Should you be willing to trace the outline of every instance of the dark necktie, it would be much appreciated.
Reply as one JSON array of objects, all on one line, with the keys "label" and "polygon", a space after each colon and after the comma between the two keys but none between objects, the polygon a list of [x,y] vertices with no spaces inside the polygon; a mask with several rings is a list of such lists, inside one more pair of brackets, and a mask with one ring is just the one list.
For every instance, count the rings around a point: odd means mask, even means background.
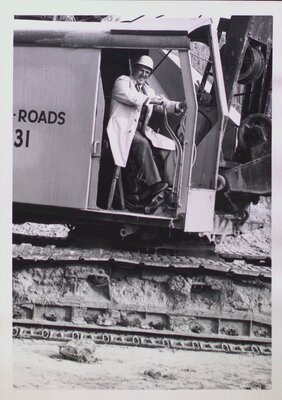
[{"label": "dark necktie", "polygon": [[145,88],[144,85],[140,85],[136,84],[135,86],[137,91],[142,93],[145,94],[146,94]]},{"label": "dark necktie", "polygon": [[[138,123],[137,128],[139,131],[142,131],[142,129],[144,122],[147,110],[147,106],[143,105],[141,111]],[[145,93],[144,92],[143,86],[136,84],[135,86],[137,91]]]}]

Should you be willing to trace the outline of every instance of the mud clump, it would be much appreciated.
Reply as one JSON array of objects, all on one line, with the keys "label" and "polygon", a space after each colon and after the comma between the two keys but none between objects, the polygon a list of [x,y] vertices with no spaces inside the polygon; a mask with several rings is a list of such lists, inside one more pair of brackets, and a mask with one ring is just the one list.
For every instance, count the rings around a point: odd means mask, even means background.
[{"label": "mud clump", "polygon": [[73,339],[66,344],[59,347],[59,351],[60,355],[67,359],[82,363],[92,363],[97,360],[95,356],[96,348],[95,342],[93,340],[85,339]]},{"label": "mud clump", "polygon": [[234,327],[230,326],[225,326],[227,327],[224,327],[219,331],[223,334],[230,336],[239,336],[239,334],[238,330]]},{"label": "mud clump", "polygon": [[165,379],[166,380],[174,380],[177,378],[172,374],[163,374],[162,372],[154,370],[145,370],[144,373],[144,375],[149,377],[155,380]]},{"label": "mud clump", "polygon": [[169,278],[167,282],[168,288],[168,293],[172,303],[172,307],[174,308],[181,307],[185,307],[185,303],[186,305],[190,300],[191,302],[191,281],[189,278],[187,279],[180,275],[174,275]]},{"label": "mud clump", "polygon": [[245,390],[254,390],[252,389],[259,390],[263,390],[270,389],[269,385],[265,383],[257,382],[251,382],[250,384],[246,385]]},{"label": "mud clump", "polygon": [[180,275],[175,275],[171,277],[170,277],[167,283],[168,283],[169,292],[175,296],[177,298],[181,299],[185,299],[190,296],[191,288],[191,283],[182,276]]}]

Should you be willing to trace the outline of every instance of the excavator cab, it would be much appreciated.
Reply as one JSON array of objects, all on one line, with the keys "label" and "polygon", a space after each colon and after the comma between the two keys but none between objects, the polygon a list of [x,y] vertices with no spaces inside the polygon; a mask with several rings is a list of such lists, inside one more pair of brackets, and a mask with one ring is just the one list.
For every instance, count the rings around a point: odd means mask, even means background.
[{"label": "excavator cab", "polygon": [[[214,198],[212,194],[216,189],[218,156],[220,149],[221,132],[226,111],[219,51],[215,52],[209,44],[216,39],[210,25],[205,20],[206,25],[199,30],[199,36],[194,32],[193,39],[188,38],[185,46],[182,29],[175,35],[179,42],[177,46],[168,49],[169,43],[161,28],[157,29],[158,34],[153,37],[152,48],[145,47],[143,43],[148,28],[144,28],[138,35],[139,48],[115,49],[103,49],[101,56],[101,77],[105,101],[105,109],[103,142],[99,178],[97,205],[103,209],[110,209],[114,211],[144,214],[178,219],[179,215],[186,214],[189,197],[191,210],[200,200],[207,213],[205,220],[208,224],[205,229],[212,229]],[[136,171],[133,160],[129,158],[127,167],[115,176],[115,168],[108,168],[114,164],[107,140],[105,129],[108,118],[111,93],[115,79],[120,75],[130,75],[135,61],[141,54],[148,54],[153,60],[156,67],[148,81],[157,93],[162,93],[169,99],[186,102],[187,108],[185,115],[166,115],[166,113],[153,113],[149,125],[156,131],[174,140],[176,149],[172,157],[155,150],[155,158],[163,179],[169,175],[170,186],[160,198],[152,199],[151,204],[130,204],[126,197],[128,188],[135,184],[136,176]],[[124,42],[129,42],[136,31],[132,26],[124,28],[112,31],[115,35],[123,34]],[[204,52],[205,56],[201,63],[200,73],[192,67],[192,58],[200,60],[199,51]],[[212,64],[207,82],[202,82],[202,74],[207,64]],[[217,156],[206,156],[207,151],[212,152]],[[116,180],[114,187],[115,194],[109,192],[113,189],[112,182]],[[170,29],[166,24],[166,36]],[[122,190],[118,182],[122,182]],[[191,218],[196,215],[192,211]],[[124,196],[125,201],[120,198]]]},{"label": "excavator cab", "polygon": [[[116,168],[109,168],[113,163],[106,132],[113,81],[121,74],[126,75],[131,75],[135,60],[142,54],[149,54],[153,60],[156,67],[148,81],[150,85],[156,92],[166,96],[167,98],[179,101],[186,101],[183,82],[185,78],[181,68],[179,50],[151,49],[131,49],[123,50],[118,49],[109,51],[102,51],[101,66],[101,77],[104,90],[105,106],[103,141],[103,149],[101,159],[98,195],[98,203],[102,208],[125,209],[142,213],[157,213],[163,215],[176,216],[177,205],[180,192],[180,178],[183,174],[183,151],[185,144],[185,126],[186,114],[177,115],[173,114],[167,115],[165,108],[160,112],[153,112],[149,124],[154,131],[172,139],[175,143],[175,151],[171,152],[158,150],[152,146],[156,163],[160,172],[162,180],[169,183],[169,188],[161,195],[154,199],[146,199],[142,202],[132,204],[128,193],[138,192],[137,183],[138,170],[133,158],[129,156],[126,168],[122,168],[119,176],[115,178]],[[215,123],[218,115],[215,95],[210,93],[212,85],[212,77],[208,81],[206,86],[200,80],[201,74],[192,68],[192,74],[198,107],[193,158],[196,157],[195,148],[204,138]],[[193,57],[197,58],[197,46],[208,58],[202,62],[202,72],[209,61],[210,50],[206,44],[198,42],[191,42],[195,50]],[[122,182],[122,191],[120,194],[120,186],[111,187],[111,179],[117,179]],[[108,192],[117,189],[115,194]],[[107,201],[111,196],[111,202]],[[198,80],[194,81],[196,76]],[[121,199],[123,195],[125,200]],[[189,96],[193,95],[193,91]]]},{"label": "excavator cab", "polygon": [[[247,34],[249,27],[254,25],[248,16],[242,25],[236,19],[229,24],[223,23],[219,31],[227,34],[224,49],[219,49],[218,35],[210,18],[141,20],[130,23],[108,23],[86,24],[77,22],[39,21],[15,21],[14,46],[14,149],[13,188],[15,217],[21,216],[31,219],[49,218],[53,221],[84,221],[129,224],[163,227],[187,233],[222,233],[222,227],[230,226],[224,233],[232,233],[234,222],[242,222],[242,212],[254,197],[269,192],[269,176],[256,188],[259,177],[255,172],[256,165],[263,171],[269,171],[270,125],[268,117],[262,116],[260,111],[268,100],[261,98],[257,113],[249,118],[247,113],[255,110],[255,102],[251,87],[247,86],[247,98],[242,108],[245,119],[240,126],[240,118],[231,117],[235,82],[248,82],[249,77],[262,83],[254,87],[257,92],[262,84],[265,92],[271,81],[271,63],[266,69],[258,55],[263,53],[266,60],[271,60],[270,46],[258,46],[258,38]],[[141,54],[147,54],[154,60],[155,70],[148,80],[151,87],[171,100],[185,101],[187,108],[184,115],[153,114],[149,124],[154,130],[174,140],[176,149],[171,157],[156,152],[155,158],[163,178],[169,174],[170,186],[161,198],[151,199],[154,204],[130,204],[127,198],[131,185],[136,183],[136,173],[132,159],[124,170],[117,170],[113,162],[106,131],[113,85],[118,76],[131,74],[134,62]],[[229,72],[228,59],[235,39],[239,59]],[[238,38],[231,33],[240,28],[242,32]],[[254,59],[253,68],[249,71],[247,62]],[[243,180],[237,177],[244,174]],[[246,174],[251,174],[248,180]]]}]

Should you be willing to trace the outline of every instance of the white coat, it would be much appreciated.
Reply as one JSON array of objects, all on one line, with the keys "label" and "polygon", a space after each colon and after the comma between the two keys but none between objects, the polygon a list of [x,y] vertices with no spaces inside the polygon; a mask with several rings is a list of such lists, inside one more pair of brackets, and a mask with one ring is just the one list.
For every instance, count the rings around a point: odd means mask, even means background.
[{"label": "white coat", "polygon": [[[143,104],[151,97],[157,96],[154,90],[146,83],[142,89],[146,94],[138,91],[135,87],[136,83],[133,77],[122,75],[115,82],[113,90],[110,111],[110,116],[107,128],[107,132],[115,164],[121,167],[125,167],[126,165],[130,149],[133,138],[136,131]],[[153,146],[168,150],[175,150],[175,143],[170,139],[153,131],[147,124],[152,113],[153,105],[147,104],[147,113],[144,124],[143,131],[148,139],[152,142]],[[175,112],[175,107],[177,102],[164,99],[164,104],[168,112]]]}]

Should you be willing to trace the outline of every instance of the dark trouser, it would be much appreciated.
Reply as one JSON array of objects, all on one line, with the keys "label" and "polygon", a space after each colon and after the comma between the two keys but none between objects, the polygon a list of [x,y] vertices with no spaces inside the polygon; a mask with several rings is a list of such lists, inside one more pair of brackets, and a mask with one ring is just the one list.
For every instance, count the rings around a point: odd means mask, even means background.
[{"label": "dark trouser", "polygon": [[146,185],[150,186],[156,183],[161,181],[160,173],[154,159],[152,149],[150,143],[147,138],[142,135],[139,131],[136,131],[132,143],[130,153],[130,157],[132,157],[136,163],[138,167],[139,171],[137,179],[139,179],[146,183]]}]

